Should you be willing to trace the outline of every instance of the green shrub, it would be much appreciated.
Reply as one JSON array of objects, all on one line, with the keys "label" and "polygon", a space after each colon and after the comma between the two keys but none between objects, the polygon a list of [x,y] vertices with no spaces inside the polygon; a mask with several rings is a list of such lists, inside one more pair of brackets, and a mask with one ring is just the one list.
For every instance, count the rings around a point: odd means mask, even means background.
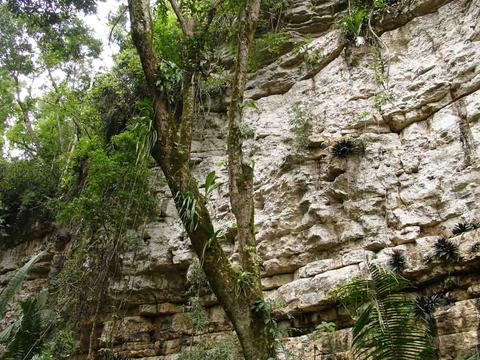
[{"label": "green shrub", "polygon": [[304,108],[301,103],[295,103],[292,108],[292,115],[289,120],[290,128],[292,132],[294,137],[294,141],[298,146],[302,148],[306,148],[309,144],[309,138],[312,132],[313,127],[311,123],[312,117],[311,113]]},{"label": "green shrub", "polygon": [[462,258],[459,251],[458,245],[452,241],[443,238],[439,238],[433,245],[433,256],[437,259],[444,262],[449,263],[455,263],[461,261]]},{"label": "green shrub", "polygon": [[251,49],[251,53],[249,61],[249,71],[256,71],[264,65],[270,62],[280,55],[290,41],[291,37],[288,33],[282,32],[269,32],[255,39]]},{"label": "green shrub", "polygon": [[178,356],[177,360],[234,360],[238,358],[238,345],[236,339],[232,336],[217,340],[213,340],[209,338],[203,339],[196,345],[187,350],[185,350]]},{"label": "green shrub", "polygon": [[392,270],[397,273],[402,273],[404,270],[406,266],[406,261],[404,253],[400,250],[398,249],[394,249],[391,256],[389,260],[389,265]]},{"label": "green shrub", "polygon": [[66,329],[56,330],[49,340],[42,349],[40,353],[33,358],[33,360],[54,360],[67,359],[73,355],[78,347],[79,344],[74,333],[70,329]]},{"label": "green shrub", "polygon": [[103,144],[101,138],[81,139],[74,154],[75,161],[71,165],[70,174],[65,180],[64,186],[71,195],[67,194],[65,204],[59,204],[60,209],[58,218],[61,222],[68,223],[74,222],[89,224],[92,229],[100,225],[115,226],[121,224],[121,230],[125,232],[127,228],[135,228],[153,213],[154,207],[154,200],[149,183],[151,172],[148,167],[147,154],[149,150],[145,148],[144,140],[148,135],[148,128],[143,125],[134,125],[128,127],[126,131],[112,137],[112,145]]},{"label": "green shrub", "polygon": [[344,138],[339,140],[332,145],[331,152],[332,156],[340,158],[346,158],[350,156],[356,155],[360,155],[364,154],[365,150],[365,145],[361,140]]},{"label": "green shrub", "polygon": [[16,210],[23,211],[28,209],[46,211],[45,205],[48,200],[56,191],[58,184],[58,171],[40,160],[19,160],[8,163],[1,174],[0,183],[1,194],[4,206],[9,210]]},{"label": "green shrub", "polygon": [[0,342],[6,346],[6,350],[1,359],[8,360],[14,360],[19,359],[28,360],[32,359],[35,354],[40,351],[42,344],[44,340],[44,336],[48,330],[47,323],[45,316],[45,296],[32,297],[20,302],[21,311],[21,315],[19,319],[8,327],[0,336]]},{"label": "green shrub", "polygon": [[190,323],[191,327],[195,333],[201,332],[206,329],[209,319],[207,312],[203,306],[199,297],[195,296],[190,298],[188,303],[185,307],[185,310]]},{"label": "green shrub", "polygon": [[480,225],[476,224],[477,223],[463,222],[459,222],[453,227],[452,231],[452,235],[455,236],[462,234],[462,233],[474,230],[480,227]]},{"label": "green shrub", "polygon": [[362,33],[366,25],[367,18],[368,14],[368,10],[361,8],[355,8],[348,14],[344,15],[341,22],[344,33],[346,38],[350,43],[354,43],[357,45],[362,45],[364,40],[362,36]]}]

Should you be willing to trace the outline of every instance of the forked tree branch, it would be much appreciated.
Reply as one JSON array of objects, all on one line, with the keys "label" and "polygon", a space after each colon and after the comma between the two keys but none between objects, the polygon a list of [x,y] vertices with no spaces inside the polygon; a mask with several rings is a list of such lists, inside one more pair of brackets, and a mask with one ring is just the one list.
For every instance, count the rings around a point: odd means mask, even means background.
[{"label": "forked tree branch", "polygon": [[183,34],[187,36],[191,36],[192,34],[192,25],[191,25],[189,20],[185,19],[183,15],[180,7],[175,0],[168,0],[176,16],[182,30]]},{"label": "forked tree branch", "polygon": [[166,158],[170,156],[175,137],[175,124],[173,119],[170,114],[170,111],[166,95],[160,92],[157,86],[158,73],[159,65],[153,48],[152,37],[152,31],[150,11],[150,2],[147,0],[131,0],[128,2],[130,15],[132,37],[138,53],[140,57],[148,90],[152,100],[155,114],[155,124],[159,145],[162,149],[162,157]]},{"label": "forked tree branch", "polygon": [[[266,360],[275,357],[274,338],[265,313],[252,311],[252,306],[263,299],[259,272],[238,274],[231,265],[218,239],[205,202],[189,166],[190,149],[193,117],[195,106],[195,70],[184,69],[183,78],[183,118],[177,135],[177,129],[172,127],[166,99],[156,85],[158,64],[153,50],[151,27],[149,13],[149,0],[129,0],[133,41],[140,57],[149,91],[154,107],[157,126],[158,141],[153,152],[155,158],[161,167],[173,196],[179,213],[184,212],[185,199],[194,206],[190,220],[182,218],[194,251],[201,260],[202,266],[211,287],[232,323],[243,349],[243,354],[246,360]],[[234,120],[240,118],[246,78],[246,62],[248,58],[248,49],[253,36],[251,32],[254,27],[247,25],[248,31],[240,33],[241,50],[237,62],[241,64],[237,69],[233,88],[234,97],[231,114]],[[173,7],[178,11],[177,15],[180,25],[195,26],[192,20],[187,24],[175,0],[169,0]],[[239,152],[235,141],[232,152],[234,160],[240,155],[240,168],[242,168],[241,147]],[[248,192],[249,200],[248,205],[253,204],[253,189]],[[261,0],[247,0],[248,4],[256,4]],[[194,219],[194,226],[188,226],[188,222]],[[188,31],[183,31],[185,37],[190,36]],[[256,23],[257,16],[249,17]],[[198,54],[188,54],[196,59]],[[235,174],[241,175],[245,172],[241,170]],[[230,167],[239,162],[231,161]],[[253,226],[253,217],[248,223]],[[248,181],[254,178],[249,176]]]}]

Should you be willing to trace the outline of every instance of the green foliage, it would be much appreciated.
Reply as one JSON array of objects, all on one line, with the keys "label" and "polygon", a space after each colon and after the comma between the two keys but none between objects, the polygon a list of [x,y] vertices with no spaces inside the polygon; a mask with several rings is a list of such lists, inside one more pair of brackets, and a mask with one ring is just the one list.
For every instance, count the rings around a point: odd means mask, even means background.
[{"label": "green foliage", "polygon": [[34,65],[32,57],[33,51],[32,43],[20,40],[28,35],[28,25],[25,20],[13,16],[7,4],[1,3],[0,8],[0,67],[8,73],[17,75],[21,74],[26,75],[33,71]]},{"label": "green foliage", "polygon": [[41,295],[38,297],[31,297],[24,301],[20,302],[21,311],[21,315],[20,319],[9,326],[0,335],[0,342],[6,345],[6,351],[1,360],[30,360],[41,348],[47,327],[44,311],[46,297]]},{"label": "green foliage", "polygon": [[273,32],[279,31],[283,24],[283,16],[291,0],[262,0],[261,2],[260,15],[257,30],[258,33]]},{"label": "green foliage", "polygon": [[221,92],[227,88],[230,84],[232,79],[232,75],[221,66],[215,66],[213,69],[203,82],[202,85],[202,89],[207,92]]},{"label": "green foliage", "polygon": [[[40,5],[43,1],[33,3],[13,0],[0,3],[0,93],[2,100],[0,107],[0,135],[8,128],[15,130],[17,138],[25,128],[27,123],[33,129],[38,115],[38,99],[34,94],[38,91],[32,91],[32,87],[40,87],[40,90],[45,91],[46,85],[38,83],[37,79],[49,77],[55,88],[58,84],[53,80],[55,72],[60,72],[65,79],[74,83],[80,79],[88,84],[89,75],[87,70],[92,58],[99,56],[101,42],[93,38],[90,30],[73,12],[55,20],[55,26],[51,26],[50,22],[44,23],[48,12],[54,9],[60,9],[59,3],[54,4],[48,3],[48,9]],[[23,131],[21,141],[10,141],[12,145],[18,146],[20,142],[23,151],[26,146],[29,154],[34,153],[36,145],[30,129],[28,135]],[[36,13],[37,6],[42,7],[43,14]],[[57,106],[62,102],[58,98],[55,102]],[[26,86],[27,82],[34,84]],[[26,3],[30,4],[25,8]]]},{"label": "green foliage", "polygon": [[239,123],[237,123],[237,127],[240,135],[242,139],[249,139],[254,138],[255,134],[255,130],[245,122],[243,121]]},{"label": "green foliage", "polygon": [[31,269],[35,264],[40,259],[45,255],[45,252],[40,252],[32,257],[30,260],[19,269],[16,272],[5,288],[1,291],[0,296],[0,321],[4,317],[6,310],[8,304],[12,299]]},{"label": "green foliage", "polygon": [[428,324],[434,321],[434,313],[438,306],[445,300],[443,296],[437,294],[426,296],[418,296],[413,300],[414,308],[414,313],[416,317],[423,320]]},{"label": "green foliage", "polygon": [[2,239],[8,236],[7,230],[9,226],[6,221],[6,209],[1,199],[0,200],[0,239]]},{"label": "green foliage", "polygon": [[387,5],[385,0],[374,0],[373,5],[375,10],[380,10],[384,9]]},{"label": "green foliage", "polygon": [[392,4],[395,0],[391,1],[387,0],[349,0],[348,7],[348,12],[340,20],[340,24],[346,39],[349,43],[358,46],[365,44],[367,39],[373,41],[378,40],[378,36],[374,31],[371,23],[379,19],[384,13],[387,5]]},{"label": "green foliage", "polygon": [[125,232],[129,228],[135,228],[152,214],[154,206],[151,190],[149,184],[150,171],[148,165],[150,160],[149,153],[153,140],[149,122],[145,123],[145,119],[139,118],[137,122],[129,125],[125,131],[111,138],[111,144],[105,144],[99,136],[81,139],[72,155],[75,161],[71,163],[69,176],[65,178],[64,188],[74,191],[73,197],[67,200],[59,214],[59,221],[68,222],[88,223],[92,229],[101,226],[121,226],[121,231]]},{"label": "green foliage", "polygon": [[474,253],[479,251],[480,249],[480,242],[475,242],[477,243],[472,244],[469,249],[469,252]]},{"label": "green foliage", "polygon": [[216,174],[215,171],[212,171],[208,173],[206,177],[204,186],[205,192],[205,198],[208,199],[211,194],[218,186],[219,185],[215,183]]},{"label": "green foliage", "polygon": [[293,50],[294,53],[301,57],[304,61],[307,67],[312,67],[319,63],[323,57],[323,53],[322,49],[310,47],[310,43],[313,41],[313,37],[310,34],[303,38],[299,41],[295,43]]},{"label": "green foliage", "polygon": [[196,345],[184,351],[178,356],[177,360],[234,360],[238,358],[238,344],[236,338],[230,336],[219,340],[215,340],[208,338],[203,339]]},{"label": "green foliage", "polygon": [[98,57],[101,52],[102,41],[93,38],[90,30],[79,18],[73,18],[68,21],[64,21],[61,32],[49,27],[44,29],[45,34],[39,38],[38,42],[41,52],[41,59],[48,67],[52,68],[61,67],[70,73],[73,69],[71,64],[85,59]]},{"label": "green foliage", "polygon": [[271,303],[267,303],[262,299],[258,299],[253,302],[252,307],[252,312],[258,316],[262,316],[265,322],[268,326],[267,327],[268,331],[270,331],[273,337],[277,339],[279,336],[279,331],[277,322],[273,314],[273,307]]},{"label": "green foliage", "polygon": [[478,228],[480,228],[480,225],[475,223],[465,222],[459,222],[453,227],[452,231],[452,235],[456,236],[466,232],[474,230]]},{"label": "green foliage", "polygon": [[236,275],[236,279],[234,291],[237,297],[238,296],[243,292],[245,294],[247,291],[248,287],[254,286],[253,285],[253,278],[254,274],[250,272],[244,271],[242,267],[239,265],[235,265],[234,264],[233,269]]},{"label": "green foliage", "polygon": [[289,120],[289,123],[291,127],[291,130],[294,136],[294,141],[300,148],[304,148],[308,147],[309,143],[309,138],[312,132],[312,116],[310,112],[308,112],[302,104],[297,102],[293,105],[292,110],[292,115]]},{"label": "green foliage", "polygon": [[251,109],[257,110],[258,108],[256,101],[252,99],[248,99],[244,102],[244,106]]},{"label": "green foliage", "polygon": [[455,263],[460,261],[461,257],[459,251],[458,245],[452,241],[443,238],[439,238],[435,243],[433,247],[433,253],[434,257],[441,261],[448,263]]},{"label": "green foliage", "polygon": [[316,326],[315,330],[322,332],[327,332],[331,333],[336,331],[336,324],[333,322],[323,321],[318,325]]},{"label": "green foliage", "polygon": [[329,353],[334,354],[336,353],[336,349],[335,342],[333,335],[334,332],[335,334],[336,328],[336,324],[333,322],[323,321],[318,325],[317,325],[315,329],[314,338],[325,338],[327,339],[326,343],[327,347]]},{"label": "green foliage", "polygon": [[192,290],[197,290],[207,288],[209,287],[209,284],[205,274],[198,259],[199,258],[194,257],[188,271],[187,277],[192,286]]},{"label": "green foliage", "polygon": [[473,354],[464,356],[459,356],[455,357],[455,360],[479,360],[480,358],[480,350],[476,350]]},{"label": "green foliage", "polygon": [[174,200],[177,205],[179,216],[181,220],[184,225],[186,230],[189,234],[196,230],[198,223],[197,203],[196,200],[191,193],[187,192],[178,191],[174,196]]},{"label": "green foliage", "polygon": [[362,32],[365,28],[368,14],[368,10],[361,8],[355,8],[349,14],[345,14],[341,22],[345,36],[347,40],[358,45],[361,45],[361,41]]},{"label": "green foliage", "polygon": [[332,292],[332,296],[343,304],[354,319],[352,350],[355,359],[377,360],[402,359],[422,360],[432,358],[433,351],[427,326],[424,321],[419,321],[413,316],[415,311],[411,296],[401,292],[411,286],[407,280],[391,271],[377,265],[369,263],[368,267],[370,275],[370,279],[356,278],[345,285],[337,288]]},{"label": "green foliage", "polygon": [[190,298],[188,304],[185,308],[185,311],[189,320],[191,327],[195,333],[201,332],[205,330],[208,325],[209,318],[208,313],[203,306],[199,297],[195,296]]},{"label": "green foliage", "polygon": [[55,164],[48,164],[39,159],[33,159],[31,160],[21,160],[5,163],[2,176],[0,174],[0,198],[4,206],[2,212],[5,217],[14,218],[20,213],[25,212],[40,214],[48,218],[50,214],[50,210],[48,206],[49,200],[55,193],[57,189],[58,169],[55,168]]},{"label": "green foliage", "polygon": [[269,32],[255,39],[251,49],[251,53],[249,61],[249,71],[256,71],[263,66],[269,62],[273,60],[285,50],[287,45],[290,43],[291,36],[287,33],[283,32]]},{"label": "green foliage", "polygon": [[170,62],[179,67],[182,63],[182,33],[174,14],[161,4],[159,4],[156,11],[157,15],[157,19],[154,24],[154,43],[156,51],[160,59]]},{"label": "green foliage", "polygon": [[400,250],[396,249],[394,250],[393,250],[392,254],[389,260],[389,264],[392,270],[398,273],[402,273],[405,268],[406,264],[406,261],[404,253]]},{"label": "green foliage", "polygon": [[266,329],[274,340],[274,345],[279,351],[286,353],[285,349],[280,341],[281,338],[287,335],[286,331],[280,328],[274,314],[274,310],[284,306],[284,302],[280,301],[267,302],[262,299],[257,299],[252,303],[251,308],[252,312],[257,316],[261,316],[266,324]]},{"label": "green foliage", "polygon": [[48,360],[67,359],[73,355],[78,347],[78,341],[74,332],[68,329],[62,329],[56,331],[50,339],[44,346],[41,351],[33,360]]},{"label": "green foliage", "polygon": [[96,8],[96,2],[92,0],[65,0],[52,3],[51,1],[43,0],[33,2],[21,0],[8,0],[6,3],[16,16],[23,16],[28,15],[30,23],[46,27],[57,27],[74,16],[78,12],[82,12],[85,14],[89,14],[95,12]]}]

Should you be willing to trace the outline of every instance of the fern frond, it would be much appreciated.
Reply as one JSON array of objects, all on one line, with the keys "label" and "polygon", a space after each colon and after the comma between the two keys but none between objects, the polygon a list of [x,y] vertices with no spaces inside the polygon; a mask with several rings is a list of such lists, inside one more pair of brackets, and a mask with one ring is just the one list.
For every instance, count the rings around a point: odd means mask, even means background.
[{"label": "fern frond", "polygon": [[16,323],[7,338],[3,339],[7,346],[7,348],[2,360],[28,360],[32,358],[40,348],[42,343],[42,336],[46,328],[44,319],[42,315],[43,309],[43,299],[32,297],[20,303],[22,312],[22,316]]},{"label": "fern frond", "polygon": [[7,305],[13,297],[20,286],[28,274],[28,273],[33,266],[40,258],[44,256],[45,250],[33,256],[26,264],[25,264],[19,269],[17,271],[4,290],[0,294],[0,321],[4,317],[6,310]]},{"label": "fern frond", "polygon": [[356,320],[352,330],[353,337],[352,344],[352,351],[354,359],[371,360],[424,360],[433,359],[433,348],[426,323],[417,319],[414,315],[415,311],[414,304],[410,295],[400,292],[410,287],[409,281],[391,270],[369,263],[368,268],[370,275],[370,279],[354,279],[349,283],[335,290],[334,294],[343,304],[352,308]]}]

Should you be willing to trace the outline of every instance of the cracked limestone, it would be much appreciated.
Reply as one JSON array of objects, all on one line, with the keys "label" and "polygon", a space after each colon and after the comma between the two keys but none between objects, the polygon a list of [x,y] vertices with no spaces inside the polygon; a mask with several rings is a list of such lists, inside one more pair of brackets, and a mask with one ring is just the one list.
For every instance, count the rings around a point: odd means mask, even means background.
[{"label": "cracked limestone", "polygon": [[[317,54],[314,64],[306,64],[298,52],[290,51],[250,76],[247,95],[256,101],[256,109],[247,109],[245,120],[255,131],[255,141],[248,144],[248,149],[255,162],[255,186],[257,247],[263,266],[263,285],[268,299],[283,299],[284,306],[279,311],[280,325],[290,331],[284,346],[304,359],[349,359],[350,321],[328,298],[328,291],[355,276],[364,274],[366,259],[387,265],[393,249],[400,249],[407,256],[405,275],[415,281],[421,294],[447,290],[454,303],[437,311],[437,318],[441,359],[449,359],[470,354],[479,343],[480,256],[473,250],[480,241],[480,231],[471,231],[453,239],[459,246],[464,261],[452,267],[436,262],[425,263],[425,257],[438,237],[450,237],[452,228],[459,222],[480,222],[480,152],[480,0],[413,0],[408,9],[387,15],[379,26],[378,33],[384,46],[380,51],[365,47],[348,50],[333,17],[347,5],[342,1],[293,0],[286,14],[287,29],[313,38],[306,51]],[[124,259],[124,278],[111,288],[111,297],[126,299],[128,305],[121,319],[124,326],[121,334],[114,335],[114,349],[119,355],[147,360],[171,360],[191,342],[182,306],[190,295],[186,273],[192,258],[188,242],[182,234],[171,199],[163,189],[158,195],[162,203],[160,220],[144,228],[144,244],[137,255],[127,254]],[[199,129],[192,149],[198,178],[202,180],[209,171],[216,170],[219,187],[210,205],[217,228],[233,229],[233,218],[229,210],[227,171],[221,164],[225,159],[224,114],[210,113],[206,128]],[[296,103],[307,109],[312,130],[309,148],[301,149],[295,144],[290,123]],[[224,313],[210,293],[201,293],[210,321],[207,331],[213,338],[229,331],[229,325]],[[0,255],[0,281],[4,284],[35,245],[8,250]],[[344,159],[332,157],[330,149],[335,142],[346,137],[363,141],[365,153]],[[315,328],[324,321],[336,323],[337,332],[325,333]],[[105,327],[98,346],[103,344],[111,328],[109,314],[105,314]],[[25,286],[37,286],[48,275],[41,272]],[[384,79],[378,83],[378,61],[384,62]],[[224,245],[229,252],[233,251],[233,230]]]}]

